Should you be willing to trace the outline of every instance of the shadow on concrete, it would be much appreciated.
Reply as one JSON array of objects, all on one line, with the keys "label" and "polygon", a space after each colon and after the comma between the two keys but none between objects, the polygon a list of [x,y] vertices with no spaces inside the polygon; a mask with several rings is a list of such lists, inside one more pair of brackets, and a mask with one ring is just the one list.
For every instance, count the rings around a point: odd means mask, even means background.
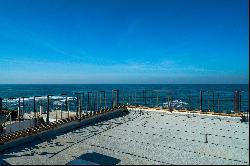
[{"label": "shadow on concrete", "polygon": [[92,153],[87,153],[80,156],[76,159],[66,164],[67,165],[79,165],[77,164],[83,165],[93,163],[91,164],[106,165],[114,165],[118,164],[121,160],[108,156],[98,153],[94,152]]},{"label": "shadow on concrete", "polygon": [[[21,156],[32,156],[36,153],[32,152],[31,151],[31,150],[35,150],[41,148],[45,151],[38,155],[49,155],[51,156],[47,156],[50,158],[54,156],[60,152],[60,151],[53,153],[48,153],[46,149],[48,147],[41,147],[37,146],[38,144],[43,142],[47,140],[48,144],[47,146],[53,147],[54,146],[65,146],[63,145],[62,145],[58,142],[54,143],[53,140],[57,137],[61,135],[63,135],[68,132],[78,132],[77,130],[81,128],[84,128],[90,126],[101,126],[104,124],[96,124],[98,123],[107,121],[114,118],[117,118],[126,116],[126,115],[130,113],[128,112],[123,111],[113,116],[106,116],[105,118],[101,118],[94,120],[91,124],[91,122],[81,126],[67,130],[59,132],[57,134],[49,136],[50,137],[44,138],[39,138],[39,137],[35,140],[30,141],[21,145],[16,146],[0,151],[0,152],[2,155],[0,157],[0,165],[5,165],[9,164],[4,160],[2,159],[13,157],[21,157],[17,155],[9,155],[12,153],[16,153],[22,151],[24,151],[28,153],[29,154],[24,154]],[[95,136],[98,131],[93,132],[91,133],[93,134],[82,137],[83,139],[77,142],[69,142],[73,144],[66,147],[61,150],[64,150],[68,148],[79,142],[83,142],[84,140],[92,137]],[[100,132],[105,132],[101,130]]]}]

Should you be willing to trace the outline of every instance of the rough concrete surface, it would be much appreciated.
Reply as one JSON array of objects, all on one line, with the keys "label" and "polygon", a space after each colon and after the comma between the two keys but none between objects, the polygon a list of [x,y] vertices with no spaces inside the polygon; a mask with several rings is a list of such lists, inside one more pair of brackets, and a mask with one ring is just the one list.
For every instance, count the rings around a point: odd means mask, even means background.
[{"label": "rough concrete surface", "polygon": [[154,111],[141,111],[130,110],[129,114],[124,116],[101,122],[85,126],[62,133],[58,133],[58,135],[47,139],[42,139],[17,147],[12,148],[5,150],[0,153],[0,164],[43,164],[47,165],[56,164],[61,164],[65,165],[90,163],[95,164],[159,164],[197,164],[202,165],[206,164],[249,165],[249,123],[241,123],[239,119],[193,114],[160,112]]}]

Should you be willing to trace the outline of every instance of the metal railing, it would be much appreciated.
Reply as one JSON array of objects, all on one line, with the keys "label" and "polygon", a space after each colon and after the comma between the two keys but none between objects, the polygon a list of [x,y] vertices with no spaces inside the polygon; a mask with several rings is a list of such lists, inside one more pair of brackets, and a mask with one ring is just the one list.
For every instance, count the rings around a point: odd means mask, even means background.
[{"label": "metal railing", "polygon": [[117,89],[109,91],[89,91],[73,92],[68,94],[64,93],[57,95],[38,96],[11,98],[0,98],[0,116],[6,116],[10,112],[14,113],[11,120],[16,121],[24,120],[24,114],[31,114],[33,119],[37,119],[41,117],[46,117],[46,122],[49,123],[50,112],[55,113],[55,119],[56,121],[64,118],[62,113],[66,114],[68,119],[72,113],[78,117],[87,112],[96,112],[102,109],[114,107],[120,104],[133,105],[137,106],[160,107],[170,109],[181,109],[208,112],[217,112],[232,113],[249,112],[249,91],[236,91],[232,92],[220,91],[195,91],[187,90],[189,91],[180,90],[172,91],[174,90],[148,89],[131,90]]}]

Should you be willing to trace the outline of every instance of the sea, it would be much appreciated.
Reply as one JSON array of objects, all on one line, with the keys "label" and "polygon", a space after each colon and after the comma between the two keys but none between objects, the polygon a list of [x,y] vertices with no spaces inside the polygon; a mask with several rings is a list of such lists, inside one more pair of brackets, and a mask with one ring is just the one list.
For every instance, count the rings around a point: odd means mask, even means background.
[{"label": "sea", "polygon": [[[65,107],[66,96],[69,103],[69,109],[76,110],[76,102],[80,102],[82,105],[83,111],[89,109],[94,109],[104,107],[109,107],[117,103],[149,106],[170,107],[180,109],[186,108],[187,109],[198,110],[201,108],[206,111],[223,112],[231,113],[235,107],[235,98],[237,98],[237,107],[240,111],[244,112],[249,110],[249,84],[0,84],[0,98],[2,98],[2,109],[16,109],[20,105],[28,111],[32,111],[34,108],[34,101],[36,107],[42,106],[46,107],[48,95],[51,95],[50,98],[51,109],[58,109]],[[33,96],[37,96],[35,101]],[[118,90],[119,92],[115,91],[113,90]]]}]

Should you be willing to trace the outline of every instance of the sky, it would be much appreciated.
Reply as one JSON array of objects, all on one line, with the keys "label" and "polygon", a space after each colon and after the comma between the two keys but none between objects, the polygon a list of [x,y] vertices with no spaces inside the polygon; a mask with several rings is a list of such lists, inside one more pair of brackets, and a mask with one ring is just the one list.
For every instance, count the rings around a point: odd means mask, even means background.
[{"label": "sky", "polygon": [[225,84],[249,84],[249,0],[243,0],[0,0],[0,84],[106,84]]}]

